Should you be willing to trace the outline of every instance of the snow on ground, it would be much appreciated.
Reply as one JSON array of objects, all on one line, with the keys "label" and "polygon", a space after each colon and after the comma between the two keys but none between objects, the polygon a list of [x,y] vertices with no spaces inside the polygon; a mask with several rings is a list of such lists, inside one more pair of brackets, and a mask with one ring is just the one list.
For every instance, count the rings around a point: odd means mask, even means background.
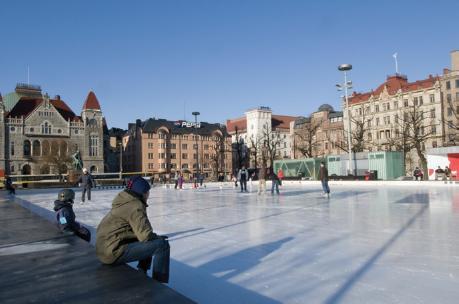
[{"label": "snow on ground", "polygon": [[[333,185],[330,199],[321,197],[320,185],[314,183],[305,185],[284,185],[279,196],[269,194],[257,195],[255,184],[249,193],[240,193],[229,186],[220,189],[215,185],[199,190],[186,189],[181,191],[156,187],[150,192],[148,215],[156,233],[169,235],[171,246],[171,287],[200,303],[455,303],[459,295],[459,187],[417,187],[383,186]],[[82,205],[76,203],[74,208],[79,221],[95,229],[102,218],[110,209],[112,199],[120,190],[93,190],[93,201]],[[33,203],[22,203],[52,220],[53,202],[58,192],[54,190],[19,190],[18,199]]]}]

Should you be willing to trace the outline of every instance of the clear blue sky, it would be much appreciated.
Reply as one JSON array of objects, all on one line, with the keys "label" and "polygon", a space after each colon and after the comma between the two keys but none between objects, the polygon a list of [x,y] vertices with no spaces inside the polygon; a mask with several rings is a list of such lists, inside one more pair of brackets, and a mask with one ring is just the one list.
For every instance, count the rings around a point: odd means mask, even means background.
[{"label": "clear blue sky", "polygon": [[78,113],[89,90],[93,89],[98,97],[110,127],[127,127],[127,123],[139,118],[158,117],[170,119],[183,119],[185,110],[188,120],[193,110],[201,111],[201,121],[220,122],[242,115],[245,110],[262,105],[271,107],[276,114],[308,115],[324,102],[340,108],[339,94],[335,89],[335,84],[343,79],[337,68],[340,63],[351,63],[354,67],[351,75],[356,91],[366,91],[382,83],[387,75],[395,72],[392,54],[398,51],[400,71],[413,80],[425,78],[430,74],[440,74],[443,68],[450,66],[449,51],[459,48],[459,33],[457,24],[459,15],[459,1],[273,1],[269,0],[251,1],[172,1],[12,1],[2,0],[0,8],[0,91],[4,94],[13,91],[16,82],[27,82],[27,65],[30,65],[30,83],[38,84],[51,95],[59,94]]}]

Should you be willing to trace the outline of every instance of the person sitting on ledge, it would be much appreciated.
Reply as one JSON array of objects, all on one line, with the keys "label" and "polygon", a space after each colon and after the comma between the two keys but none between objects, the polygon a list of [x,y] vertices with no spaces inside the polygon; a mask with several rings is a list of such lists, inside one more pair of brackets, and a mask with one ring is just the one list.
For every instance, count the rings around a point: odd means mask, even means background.
[{"label": "person sitting on ledge", "polygon": [[67,233],[74,234],[86,241],[90,243],[91,235],[90,231],[75,220],[76,216],[73,210],[73,205],[75,197],[75,192],[71,189],[62,189],[58,194],[58,199],[54,203],[54,210],[56,213],[56,218],[58,226],[62,232]]},{"label": "person sitting on ledge", "polygon": [[152,256],[154,256],[153,269],[153,279],[163,283],[168,283],[169,279],[170,247],[166,236],[161,236],[154,233],[147,215],[147,202],[150,190],[150,185],[144,178],[137,176],[130,179],[125,189],[114,198],[110,212],[104,217],[97,228],[96,249],[97,258],[104,264],[113,265],[117,265],[135,261],[139,261],[137,268],[145,273],[150,269],[152,261]]}]

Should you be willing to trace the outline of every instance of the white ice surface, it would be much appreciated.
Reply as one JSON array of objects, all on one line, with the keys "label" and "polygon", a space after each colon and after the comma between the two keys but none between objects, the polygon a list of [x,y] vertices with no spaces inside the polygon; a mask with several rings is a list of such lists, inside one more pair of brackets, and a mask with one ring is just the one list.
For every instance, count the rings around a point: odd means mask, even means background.
[{"label": "white ice surface", "polygon": [[[169,235],[171,246],[171,287],[199,303],[457,303],[459,296],[459,187],[418,187],[334,185],[330,199],[321,197],[319,184],[283,185],[280,196],[256,195],[256,185],[249,194],[239,192],[227,186],[222,190],[213,185],[205,189],[176,191],[172,189],[154,188],[150,194],[148,214],[156,233]],[[101,219],[109,210],[113,198],[120,190],[93,191],[93,200],[83,205],[76,203],[74,207],[78,220],[86,225],[96,228]],[[33,203],[27,206],[52,220],[52,209],[57,190],[18,191],[18,198]]]}]

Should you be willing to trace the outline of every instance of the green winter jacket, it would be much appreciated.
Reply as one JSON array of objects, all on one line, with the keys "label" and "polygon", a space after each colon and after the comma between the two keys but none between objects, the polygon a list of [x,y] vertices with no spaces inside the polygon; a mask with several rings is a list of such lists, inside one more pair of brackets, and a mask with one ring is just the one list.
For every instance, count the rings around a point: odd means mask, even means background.
[{"label": "green winter jacket", "polygon": [[128,243],[139,242],[143,242],[155,239],[157,236],[153,231],[147,216],[146,210],[147,204],[134,194],[127,191],[122,191],[117,195],[113,201],[111,210],[102,220],[97,228],[96,249],[97,256],[102,263],[107,264],[113,264],[123,253]]}]

